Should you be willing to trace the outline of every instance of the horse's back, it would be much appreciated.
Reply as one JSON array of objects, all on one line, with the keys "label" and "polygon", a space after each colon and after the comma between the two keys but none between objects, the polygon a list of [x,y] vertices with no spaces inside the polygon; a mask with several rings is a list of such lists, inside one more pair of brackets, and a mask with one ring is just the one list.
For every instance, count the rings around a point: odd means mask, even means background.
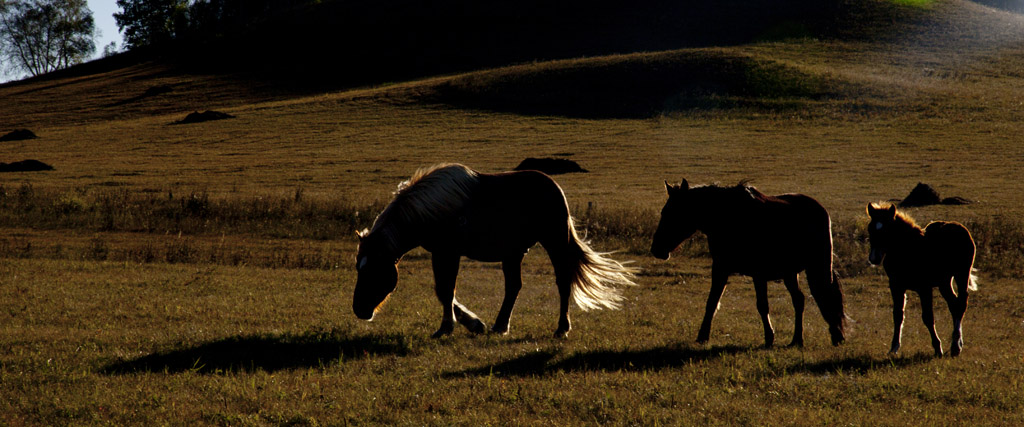
[{"label": "horse's back", "polygon": [[769,197],[764,201],[766,208],[765,219],[780,225],[778,231],[787,241],[794,238],[803,244],[810,242],[827,242],[831,251],[831,224],[828,212],[816,199],[806,195],[795,193],[789,193]]},{"label": "horse's back", "polygon": [[713,245],[712,256],[718,264],[742,274],[778,279],[814,266],[813,275],[819,276],[829,271],[817,271],[818,267],[831,269],[832,242],[829,216],[823,206],[812,197],[794,193],[768,196],[750,188],[751,200],[738,206],[736,210],[723,216],[731,225],[730,230],[709,237],[709,245]]},{"label": "horse's back", "polygon": [[525,170],[499,173],[495,174],[481,174],[481,183],[484,197],[491,196],[492,202],[504,205],[515,205],[520,208],[531,208],[549,211],[553,208],[568,215],[568,210],[563,192],[558,184],[547,175],[539,171]]},{"label": "horse's back", "polygon": [[929,246],[942,263],[963,264],[969,259],[972,265],[976,247],[969,230],[963,225],[957,222],[947,221],[935,221],[928,224],[925,228],[924,238]]},{"label": "horse's back", "polygon": [[793,214],[803,219],[829,219],[829,214],[822,204],[812,197],[798,193],[788,193],[775,196],[774,198],[784,202],[790,206]]},{"label": "horse's back", "polygon": [[521,253],[546,236],[567,231],[569,214],[564,195],[560,187],[547,175],[534,171],[518,171],[494,174],[480,174],[480,186],[457,225],[456,235],[459,240],[451,242],[461,247],[464,255],[483,261],[496,261],[507,255]]}]

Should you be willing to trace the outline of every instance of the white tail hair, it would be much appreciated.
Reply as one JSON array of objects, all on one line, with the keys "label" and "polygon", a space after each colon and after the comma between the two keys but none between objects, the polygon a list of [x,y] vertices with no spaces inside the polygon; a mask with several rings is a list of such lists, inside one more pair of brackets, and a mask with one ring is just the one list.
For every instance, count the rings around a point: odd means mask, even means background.
[{"label": "white tail hair", "polygon": [[625,286],[634,286],[633,278],[639,269],[626,266],[622,263],[608,257],[609,252],[598,252],[591,249],[586,241],[579,238],[575,229],[571,216],[568,221],[571,235],[571,244],[578,252],[578,263],[575,269],[571,289],[571,296],[576,305],[584,311],[603,308],[618,309],[624,297],[620,293],[620,287]]},{"label": "white tail hair", "polygon": [[972,267],[968,280],[968,284],[967,289],[970,291],[978,291],[978,278],[977,274],[978,270]]}]

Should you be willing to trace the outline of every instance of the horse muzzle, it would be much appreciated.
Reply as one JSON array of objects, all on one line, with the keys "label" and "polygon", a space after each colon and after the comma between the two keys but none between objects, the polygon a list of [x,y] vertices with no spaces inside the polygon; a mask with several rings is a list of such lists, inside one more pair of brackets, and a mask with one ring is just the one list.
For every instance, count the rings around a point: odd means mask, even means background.
[{"label": "horse muzzle", "polygon": [[671,251],[659,249],[652,247],[650,253],[656,258],[662,260],[668,260],[670,257],[670,253]]},{"label": "horse muzzle", "polygon": [[371,309],[367,310],[358,308],[353,306],[353,311],[358,319],[369,321],[372,321],[377,310]]},{"label": "horse muzzle", "polygon": [[882,251],[872,248],[869,253],[868,260],[872,265],[880,265],[884,259],[885,253]]}]

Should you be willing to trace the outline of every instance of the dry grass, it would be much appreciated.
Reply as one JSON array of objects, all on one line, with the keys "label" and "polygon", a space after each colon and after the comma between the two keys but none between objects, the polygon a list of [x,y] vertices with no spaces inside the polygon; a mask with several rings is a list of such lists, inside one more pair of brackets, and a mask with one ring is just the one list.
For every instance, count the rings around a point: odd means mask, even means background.
[{"label": "dry grass", "polygon": [[[559,424],[1021,424],[1024,403],[1021,290],[1024,199],[1024,135],[1022,18],[957,0],[926,4],[902,39],[807,39],[709,49],[578,59],[317,95],[296,95],[237,77],[187,74],[152,64],[86,76],[0,87],[0,131],[29,127],[40,139],[3,143],[1,162],[36,159],[55,166],[54,172],[0,174],[0,424]],[[439,320],[427,253],[417,249],[403,260],[400,287],[374,323],[358,322],[350,312],[354,229],[366,225],[402,179],[431,162],[458,161],[487,172],[511,169],[525,157],[569,156],[591,172],[556,176],[597,250],[616,250],[645,270],[622,311],[573,312],[574,329],[567,341],[551,340],[557,308],[552,272],[541,249],[526,257],[523,292],[508,337],[471,336],[463,330],[439,341],[426,338]],[[700,237],[690,242],[668,263],[645,255],[664,195],[663,179],[695,183],[734,183],[746,178],[765,193],[802,192],[818,198],[833,215],[838,269],[843,273],[853,329],[845,346],[831,348],[816,307],[807,307],[807,348],[764,350],[749,279],[733,278],[707,346],[693,344],[707,292],[710,261]],[[940,219],[965,221],[978,241],[982,282],[965,320],[966,349],[963,357],[933,359],[915,296],[910,298],[902,356],[886,357],[892,320],[886,279],[880,270],[866,266],[865,204],[904,196],[919,182],[929,183],[945,196],[965,196],[975,204],[913,209],[918,222]],[[716,101],[639,118],[596,118],[562,111],[521,115],[522,89],[564,71],[591,83],[615,67],[719,65],[725,61],[770,82],[816,81],[810,88],[767,97],[743,90],[696,94]],[[490,322],[499,306],[501,273],[495,264],[465,262],[460,275],[459,299]],[[780,342],[789,340],[793,311],[783,287],[772,285],[769,297]],[[454,85],[490,103],[496,97],[512,101],[462,109],[454,100],[427,96]],[[230,112],[236,119],[190,125],[169,125],[195,109]],[[630,86],[623,84],[584,97],[615,102]],[[937,301],[939,335],[949,337],[950,321]],[[147,89],[163,85],[173,90],[143,97]]]},{"label": "dry grass", "polygon": [[[627,292],[633,302],[620,311],[575,312],[576,328],[567,342],[547,338],[555,324],[556,299],[545,258],[528,256],[524,289],[509,337],[473,337],[461,329],[452,337],[437,341],[426,338],[438,319],[429,282],[428,260],[417,256],[405,261],[399,291],[373,324],[358,322],[346,310],[353,273],[184,265],[22,260],[5,259],[3,269],[3,420],[10,424],[115,423],[291,424],[636,423],[829,423],[868,424],[883,419],[894,424],[972,422],[1010,424],[1021,422],[1021,346],[1014,337],[1022,316],[1012,281],[990,280],[975,297],[965,325],[968,348],[960,359],[931,359],[926,332],[911,316],[907,324],[903,357],[886,358],[889,304],[883,278],[876,275],[846,281],[851,314],[857,321],[847,344],[840,348],[829,347],[823,322],[812,307],[808,311],[807,349],[760,350],[760,322],[751,313],[754,297],[748,281],[736,279],[727,292],[709,346],[692,345],[706,288],[706,264],[683,259],[664,264],[641,259],[641,266],[661,274],[643,276],[640,287]],[[462,271],[461,300],[489,320],[501,298],[495,288],[500,272],[489,265],[467,262]],[[781,285],[770,290],[778,333],[785,339],[790,334],[792,313]],[[949,320],[939,315],[939,329],[947,336]],[[910,314],[918,312],[911,298]]]}]

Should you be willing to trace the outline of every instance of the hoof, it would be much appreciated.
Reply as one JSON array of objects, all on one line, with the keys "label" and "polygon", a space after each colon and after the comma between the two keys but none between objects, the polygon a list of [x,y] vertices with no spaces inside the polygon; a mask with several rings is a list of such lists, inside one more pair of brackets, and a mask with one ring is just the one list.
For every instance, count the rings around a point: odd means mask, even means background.
[{"label": "hoof", "polygon": [[557,329],[553,335],[553,338],[558,339],[567,339],[567,336],[569,331],[560,329],[558,331]]},{"label": "hoof", "polygon": [[482,334],[486,333],[487,329],[485,324],[480,320],[476,318],[476,321],[466,326],[469,331],[475,334]]},{"label": "hoof", "polygon": [[845,342],[845,334],[841,327],[833,326],[829,328],[831,340],[833,346],[838,346]]},{"label": "hoof", "polygon": [[493,334],[502,335],[506,335],[509,331],[509,330],[508,326],[500,327],[498,325],[494,325],[489,331]]},{"label": "hoof", "polygon": [[437,339],[451,334],[453,332],[453,328],[450,324],[446,326],[441,326],[436,332],[431,335],[431,338]]},{"label": "hoof", "polygon": [[798,340],[799,339],[794,339],[788,346],[788,347],[793,348],[803,348],[804,344],[802,339]]},{"label": "hoof", "polygon": [[831,341],[833,346],[838,346],[844,343],[845,341],[845,336],[842,334],[835,334],[835,333],[831,335]]}]

